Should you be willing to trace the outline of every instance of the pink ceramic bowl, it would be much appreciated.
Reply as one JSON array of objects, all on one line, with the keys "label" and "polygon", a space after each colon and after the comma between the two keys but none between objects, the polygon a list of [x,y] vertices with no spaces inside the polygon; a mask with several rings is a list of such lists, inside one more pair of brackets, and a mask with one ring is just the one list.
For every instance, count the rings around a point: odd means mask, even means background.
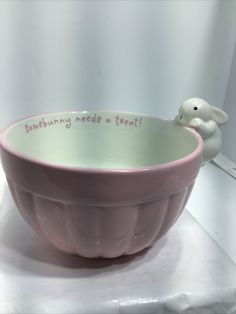
[{"label": "pink ceramic bowl", "polygon": [[201,137],[193,130],[176,125],[174,121],[167,121],[152,117],[129,113],[109,112],[83,112],[54,113],[27,118],[11,125],[1,132],[0,138],[2,163],[14,201],[25,219],[35,232],[59,249],[65,252],[78,254],[85,257],[94,258],[102,257],[111,258],[135,253],[150,246],[164,235],[175,222],[186,205],[201,164],[203,146]]}]

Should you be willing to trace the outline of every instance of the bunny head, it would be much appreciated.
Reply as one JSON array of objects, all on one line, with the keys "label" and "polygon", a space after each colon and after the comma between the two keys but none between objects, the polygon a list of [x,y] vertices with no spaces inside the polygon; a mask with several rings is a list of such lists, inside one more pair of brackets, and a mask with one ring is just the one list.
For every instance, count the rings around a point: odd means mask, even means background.
[{"label": "bunny head", "polygon": [[187,100],[180,106],[179,113],[177,117],[177,122],[182,125],[187,125],[195,118],[199,118],[204,121],[208,121],[211,120],[215,121],[218,126],[225,124],[228,120],[228,115],[223,111],[210,105],[204,100],[200,98],[191,98]]}]

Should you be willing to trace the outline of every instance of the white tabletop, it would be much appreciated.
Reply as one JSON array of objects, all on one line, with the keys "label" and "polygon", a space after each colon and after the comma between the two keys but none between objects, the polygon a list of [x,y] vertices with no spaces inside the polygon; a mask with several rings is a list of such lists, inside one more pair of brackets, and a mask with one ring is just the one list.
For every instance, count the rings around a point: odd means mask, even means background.
[{"label": "white tabletop", "polygon": [[[236,264],[236,178],[210,163],[202,167],[198,176],[192,193],[187,205],[188,210],[191,214],[198,222],[231,258]],[[225,170],[230,169],[230,165],[224,157],[224,163],[222,164]],[[230,173],[236,173],[236,164],[232,164]],[[220,153],[216,160],[223,157]]]},{"label": "white tabletop", "polygon": [[0,185],[0,314],[16,313],[45,314],[53,313],[74,314],[139,314],[194,313],[198,314],[219,313],[236,313],[236,266],[232,261],[209,236],[186,210],[176,224],[162,240],[150,249],[137,255],[110,260],[90,260],[62,253],[38,239],[31,229],[24,221],[15,206],[3,178]]}]

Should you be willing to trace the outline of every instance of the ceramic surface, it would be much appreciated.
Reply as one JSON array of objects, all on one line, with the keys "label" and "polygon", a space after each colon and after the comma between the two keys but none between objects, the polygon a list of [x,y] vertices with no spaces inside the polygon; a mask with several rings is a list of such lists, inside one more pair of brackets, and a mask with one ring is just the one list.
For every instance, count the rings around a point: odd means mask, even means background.
[{"label": "ceramic surface", "polygon": [[191,127],[195,129],[199,133],[202,138],[204,142],[203,157],[203,163],[212,160],[220,151],[222,142],[221,135],[220,126],[225,124],[228,120],[228,115],[224,111],[209,104],[204,100],[200,98],[190,98],[183,103],[179,109],[179,113],[176,118],[177,123],[180,125]]},{"label": "ceramic surface", "polygon": [[1,158],[11,192],[17,206],[26,220],[39,235],[64,252],[73,253],[92,258],[104,257],[111,258],[126,254],[133,254],[151,245],[163,236],[179,217],[187,202],[202,161],[203,144],[200,136],[193,130],[179,126],[173,121],[167,121],[151,117],[128,113],[104,112],[67,112],[33,117],[22,120],[5,129],[1,134]]}]

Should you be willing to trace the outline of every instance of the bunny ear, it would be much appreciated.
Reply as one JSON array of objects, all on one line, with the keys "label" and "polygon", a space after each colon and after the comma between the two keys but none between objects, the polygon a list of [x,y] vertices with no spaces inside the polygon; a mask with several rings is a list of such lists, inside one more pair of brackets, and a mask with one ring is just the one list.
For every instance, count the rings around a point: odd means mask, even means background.
[{"label": "bunny ear", "polygon": [[228,119],[229,119],[227,114],[222,110],[218,108],[211,106],[210,105],[211,109],[211,114],[212,118],[218,125],[222,125],[226,123],[227,123]]}]

